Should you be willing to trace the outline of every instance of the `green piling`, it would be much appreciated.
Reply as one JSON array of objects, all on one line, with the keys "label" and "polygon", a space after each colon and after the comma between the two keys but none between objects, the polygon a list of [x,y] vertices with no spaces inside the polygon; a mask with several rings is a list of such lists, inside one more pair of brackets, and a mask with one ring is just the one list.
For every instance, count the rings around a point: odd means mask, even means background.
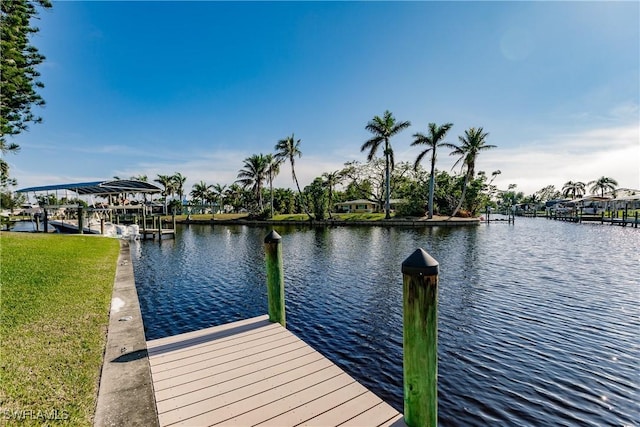
[{"label": "green piling", "polygon": [[437,304],[438,282],[438,262],[422,249],[418,249],[402,263],[404,316],[403,323],[403,362],[404,384],[404,415],[406,424],[411,427],[437,426]]},{"label": "green piling", "polygon": [[284,290],[284,281],[283,262],[281,236],[273,230],[264,239],[265,246],[268,299],[268,312],[270,321],[279,323],[284,327],[286,327]]}]

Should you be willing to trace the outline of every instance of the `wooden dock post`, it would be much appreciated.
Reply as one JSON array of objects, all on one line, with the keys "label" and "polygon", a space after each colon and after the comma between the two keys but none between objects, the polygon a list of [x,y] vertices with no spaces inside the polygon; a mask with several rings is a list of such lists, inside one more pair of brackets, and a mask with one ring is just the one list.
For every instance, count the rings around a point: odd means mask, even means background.
[{"label": "wooden dock post", "polygon": [[437,426],[437,305],[438,281],[438,262],[422,249],[418,249],[402,263],[404,316],[403,323],[404,414],[407,425],[411,427]]},{"label": "wooden dock post", "polygon": [[265,247],[268,296],[268,312],[270,321],[279,323],[286,328],[285,308],[284,287],[283,259],[282,252],[281,237],[274,229],[264,238]]},{"label": "wooden dock post", "polygon": [[158,236],[159,242],[162,238],[162,218],[160,217],[158,217]]},{"label": "wooden dock post", "polygon": [[47,207],[43,208],[43,231],[46,233],[48,233],[48,216],[46,208]]},{"label": "wooden dock post", "polygon": [[81,205],[77,207],[78,223],[78,234],[84,234],[83,225],[83,209]]}]

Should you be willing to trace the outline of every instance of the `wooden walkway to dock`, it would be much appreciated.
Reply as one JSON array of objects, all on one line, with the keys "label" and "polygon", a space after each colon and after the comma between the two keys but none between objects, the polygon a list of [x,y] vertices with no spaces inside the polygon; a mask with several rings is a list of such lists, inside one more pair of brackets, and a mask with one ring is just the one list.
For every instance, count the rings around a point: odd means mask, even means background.
[{"label": "wooden walkway to dock", "polygon": [[207,426],[211,425],[248,426],[260,425],[267,426],[406,426],[402,415],[331,362],[279,324],[270,322],[267,315],[147,342],[148,353],[160,426]]}]

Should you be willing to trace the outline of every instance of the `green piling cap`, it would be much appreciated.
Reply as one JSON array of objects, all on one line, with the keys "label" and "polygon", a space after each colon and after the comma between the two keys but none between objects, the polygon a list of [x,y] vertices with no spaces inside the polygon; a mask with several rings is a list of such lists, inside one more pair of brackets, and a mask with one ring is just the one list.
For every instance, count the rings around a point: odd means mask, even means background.
[{"label": "green piling cap", "polygon": [[281,236],[274,230],[273,230],[265,237],[264,242],[265,243],[280,243],[281,239]]},{"label": "green piling cap", "polygon": [[438,275],[439,263],[425,251],[419,248],[403,262],[401,268],[403,274],[413,275],[418,274],[430,276]]}]

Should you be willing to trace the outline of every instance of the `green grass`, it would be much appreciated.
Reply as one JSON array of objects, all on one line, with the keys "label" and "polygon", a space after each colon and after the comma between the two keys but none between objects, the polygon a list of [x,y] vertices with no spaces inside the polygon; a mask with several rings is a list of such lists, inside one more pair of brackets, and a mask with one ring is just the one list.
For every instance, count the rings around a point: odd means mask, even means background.
[{"label": "green grass", "polygon": [[[232,213],[230,214],[217,214],[213,215],[214,220],[231,220],[243,218],[247,217],[249,215],[246,213],[242,213],[238,214]],[[210,221],[212,218],[212,214],[191,214],[190,217],[191,220],[205,220]],[[186,220],[187,216],[185,213],[180,215],[176,215],[176,220],[181,221]],[[170,215],[162,216],[164,221],[172,221],[172,216]]]},{"label": "green grass", "polygon": [[279,215],[274,215],[273,220],[276,221],[307,221],[309,217],[305,214],[281,214]]},{"label": "green grass", "polygon": [[[338,219],[348,221],[377,221],[385,219],[385,213],[346,213],[344,214],[334,214],[333,216]],[[392,218],[396,215],[392,213],[391,216]]]},{"label": "green grass", "polygon": [[93,419],[109,315],[109,308],[119,247],[118,240],[86,236],[1,233],[0,240],[0,418],[9,425],[56,425],[91,426]]}]

